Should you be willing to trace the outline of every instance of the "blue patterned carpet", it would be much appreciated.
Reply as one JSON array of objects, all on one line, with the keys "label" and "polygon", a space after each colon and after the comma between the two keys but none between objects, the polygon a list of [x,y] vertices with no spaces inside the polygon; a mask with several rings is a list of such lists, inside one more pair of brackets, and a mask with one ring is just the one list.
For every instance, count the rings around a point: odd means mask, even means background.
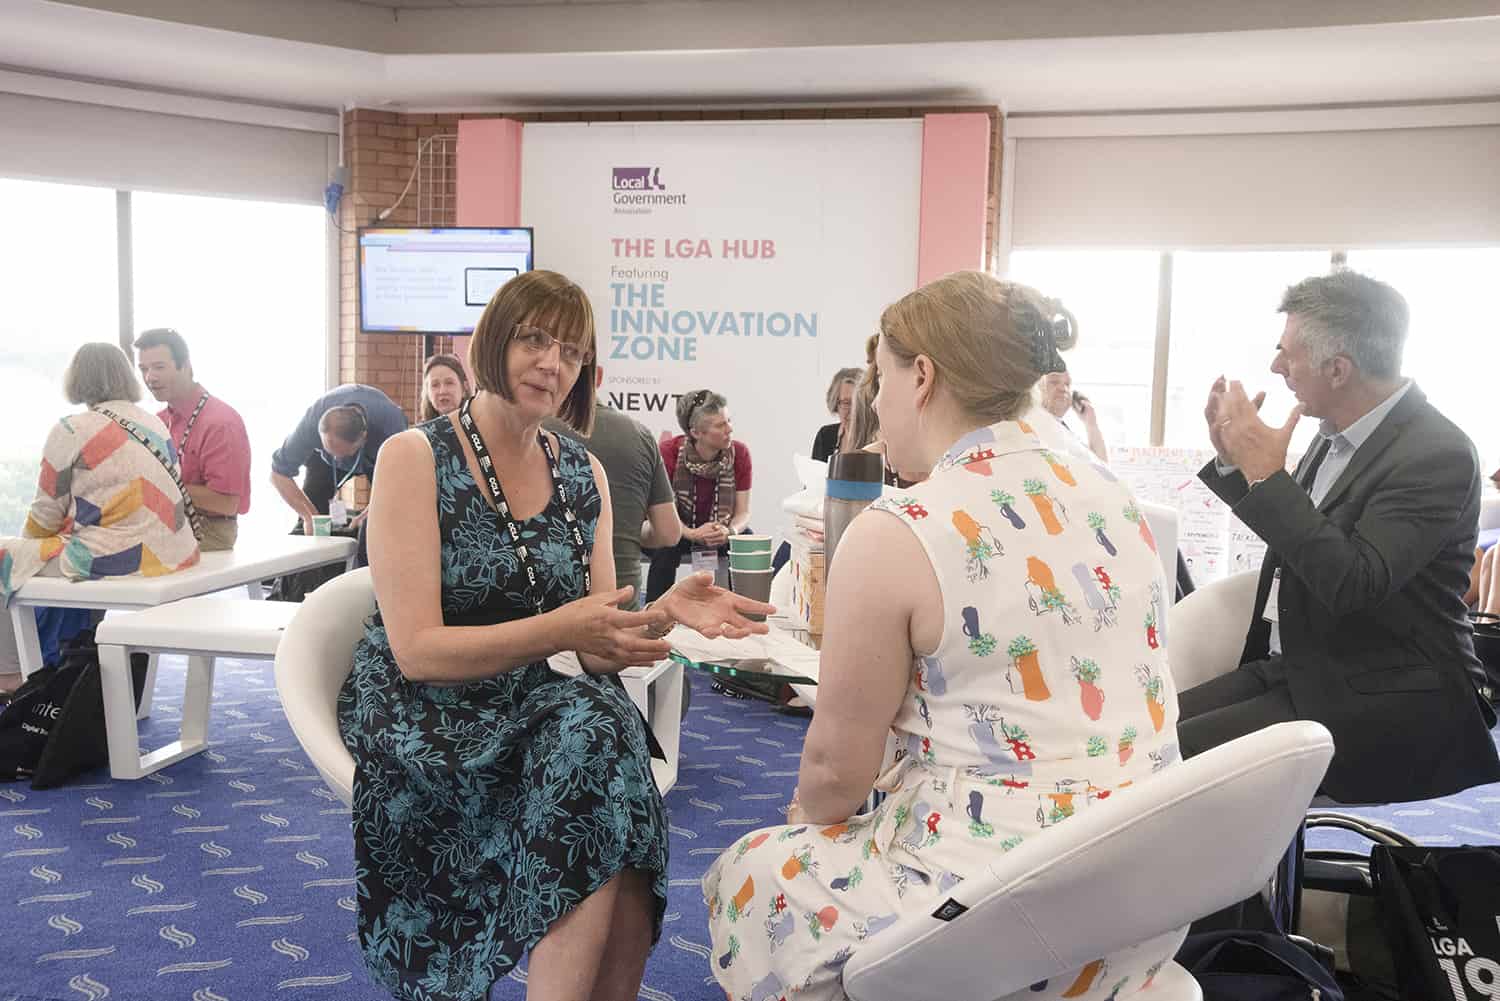
[{"label": "blue patterned carpet", "polygon": [[[239,1001],[280,998],[380,1001],[388,996],[367,981],[354,943],[355,907],[348,811],[323,785],[290,732],[276,695],[269,662],[223,660],[216,673],[211,749],[137,782],[111,781],[106,768],[55,791],[33,792],[24,784],[0,785],[0,965],[0,1000]],[[650,1001],[723,1001],[710,975],[705,913],[698,880],[716,855],[745,831],[777,821],[794,784],[806,721],[779,715],[763,704],[725,698],[695,678],[692,709],[684,725],[679,783],[666,798],[672,833],[671,888],[663,936],[649,962],[641,997]],[[141,722],[144,744],[150,749],[175,738],[185,666],[180,658],[162,660],[152,720]],[[497,983],[492,999],[524,998],[524,969]]]},{"label": "blue patterned carpet", "polygon": [[[112,782],[104,770],[61,789],[37,793],[22,784],[0,785],[0,904],[7,912],[0,930],[0,1000],[240,1001],[281,998],[380,1001],[387,996],[367,982],[354,944],[354,893],[348,812],[322,784],[291,735],[281,712],[267,661],[220,661],[212,726],[213,749],[138,782]],[[765,705],[717,696],[695,677],[693,706],[684,726],[679,783],[666,798],[672,830],[671,888],[664,934],[649,962],[641,997],[647,1001],[722,1001],[712,978],[699,879],[713,859],[743,832],[776,822],[793,786],[806,722],[777,714]],[[1383,819],[1427,844],[1500,843],[1500,786],[1487,786],[1444,800],[1361,811]],[[183,663],[171,657],[162,663],[153,719],[141,724],[148,748],[172,739],[179,713]],[[492,999],[524,998],[524,969],[497,983]],[[1316,832],[1313,843],[1364,847],[1339,836]]]}]

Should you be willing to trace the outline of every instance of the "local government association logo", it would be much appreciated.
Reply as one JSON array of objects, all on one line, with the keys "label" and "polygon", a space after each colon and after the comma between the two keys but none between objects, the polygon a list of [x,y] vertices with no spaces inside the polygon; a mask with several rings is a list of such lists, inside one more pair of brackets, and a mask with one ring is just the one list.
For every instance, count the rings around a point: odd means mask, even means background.
[{"label": "local government association logo", "polygon": [[666,191],[666,186],[660,181],[660,167],[613,167],[613,188],[618,191],[642,191],[649,190]]},{"label": "local government association logo", "polygon": [[667,186],[661,181],[661,167],[623,167],[617,166],[612,168],[612,197],[617,210],[632,213],[649,213],[654,206],[671,205],[685,205],[687,196],[683,193],[668,193]]}]

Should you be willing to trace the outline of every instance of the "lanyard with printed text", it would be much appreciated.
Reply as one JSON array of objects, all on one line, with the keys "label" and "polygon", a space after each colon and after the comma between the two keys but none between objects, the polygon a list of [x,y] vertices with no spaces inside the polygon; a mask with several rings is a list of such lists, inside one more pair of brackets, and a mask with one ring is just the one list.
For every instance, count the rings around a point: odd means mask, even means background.
[{"label": "lanyard with printed text", "polygon": [[177,451],[180,461],[185,462],[187,443],[196,422],[209,399],[209,394],[204,391],[186,424],[181,440],[177,446]]},{"label": "lanyard with printed text", "polygon": [[133,438],[150,452],[165,469],[178,489],[183,502],[184,512],[196,540],[201,542],[203,538],[203,527],[201,518],[191,497],[179,474],[178,465],[171,457],[163,453],[151,439],[138,426],[135,422],[123,417],[104,407],[96,405],[93,409],[97,412],[101,413],[121,427]]},{"label": "lanyard with printed text", "polygon": [[[504,495],[489,452],[470,413],[472,397],[464,400],[460,409],[459,424],[467,438],[482,471],[490,494],[503,523],[505,534],[514,548],[527,580],[528,596],[539,615],[545,611],[538,585],[537,571],[528,547],[521,542],[520,531]],[[591,574],[584,537],[563,485],[556,457],[545,433],[538,431],[538,437],[547,459],[555,492],[562,508],[568,534],[583,574],[583,597],[591,593]]]}]

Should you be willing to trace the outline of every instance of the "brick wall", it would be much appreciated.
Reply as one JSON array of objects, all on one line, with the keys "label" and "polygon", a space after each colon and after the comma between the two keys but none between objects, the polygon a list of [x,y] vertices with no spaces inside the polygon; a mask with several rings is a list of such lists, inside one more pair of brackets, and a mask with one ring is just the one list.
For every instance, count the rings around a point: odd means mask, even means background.
[{"label": "brick wall", "polygon": [[[396,202],[417,164],[419,146],[430,137],[455,135],[460,118],[508,117],[526,122],[636,121],[911,118],[934,113],[982,111],[991,117],[991,149],[986,221],[985,266],[993,269],[998,223],[1002,119],[996,107],[941,107],[794,109],[491,113],[479,114],[407,114],[358,108],[345,113],[345,162],[351,171],[340,213],[341,239],[340,264],[340,382],[359,382],[379,387],[414,418],[418,409],[425,338],[421,335],[359,335],[355,229],[373,224],[376,215]],[[396,226],[455,225],[456,174],[452,158],[422,172],[422,196],[419,204],[417,183],[413,183],[402,204],[381,224]],[[432,351],[451,351],[451,338],[435,337]]]}]

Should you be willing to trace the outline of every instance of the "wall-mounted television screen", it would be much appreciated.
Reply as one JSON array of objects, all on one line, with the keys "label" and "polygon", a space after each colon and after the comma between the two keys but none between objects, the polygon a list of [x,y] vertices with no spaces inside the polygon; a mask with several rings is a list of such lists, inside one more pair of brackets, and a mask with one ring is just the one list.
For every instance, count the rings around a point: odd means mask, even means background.
[{"label": "wall-mounted television screen", "polygon": [[507,228],[458,227],[430,229],[370,228],[359,231],[359,302],[361,329],[367,333],[472,334],[482,312],[496,290],[513,276],[533,268],[534,254],[533,230],[529,227]]}]

